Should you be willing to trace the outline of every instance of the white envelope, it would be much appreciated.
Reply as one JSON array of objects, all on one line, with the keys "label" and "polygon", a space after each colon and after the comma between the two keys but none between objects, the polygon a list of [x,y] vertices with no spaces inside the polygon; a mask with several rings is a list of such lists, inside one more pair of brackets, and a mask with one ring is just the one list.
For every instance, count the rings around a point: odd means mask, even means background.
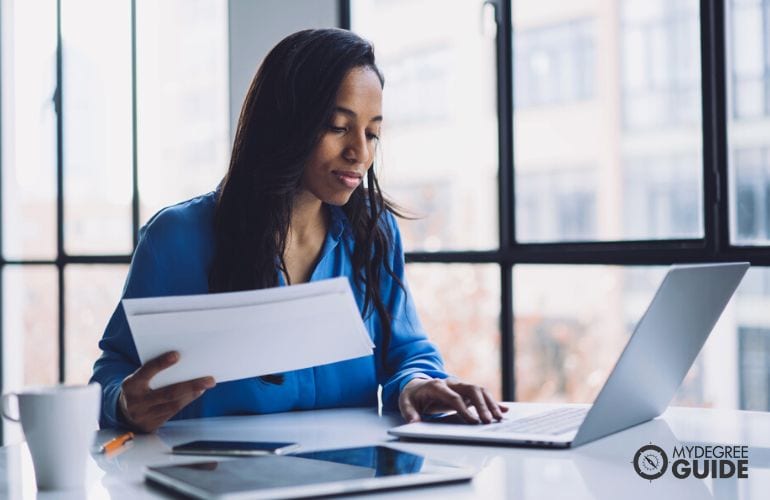
[{"label": "white envelope", "polygon": [[180,361],[156,375],[149,384],[152,389],[204,376],[212,376],[220,382],[300,369],[371,355],[374,346],[362,320],[347,278],[342,277],[304,284],[251,291],[168,297],[126,299],[122,302],[140,359],[142,363],[174,349],[180,353]]}]

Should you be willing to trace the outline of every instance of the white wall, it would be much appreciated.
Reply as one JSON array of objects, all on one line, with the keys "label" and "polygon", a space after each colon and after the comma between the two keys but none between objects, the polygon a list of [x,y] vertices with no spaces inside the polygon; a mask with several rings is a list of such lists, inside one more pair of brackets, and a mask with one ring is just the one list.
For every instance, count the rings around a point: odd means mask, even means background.
[{"label": "white wall", "polygon": [[229,0],[230,81],[230,108],[231,140],[233,139],[241,106],[251,81],[261,61],[271,48],[286,36],[296,31],[309,28],[338,27],[338,0]]}]

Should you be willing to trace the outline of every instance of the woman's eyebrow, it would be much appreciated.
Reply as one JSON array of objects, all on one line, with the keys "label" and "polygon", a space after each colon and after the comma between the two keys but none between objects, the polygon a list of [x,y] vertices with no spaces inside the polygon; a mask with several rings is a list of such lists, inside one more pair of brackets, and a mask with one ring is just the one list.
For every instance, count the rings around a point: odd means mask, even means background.
[{"label": "woman's eyebrow", "polygon": [[[340,106],[336,106],[335,109],[336,112],[339,112],[355,118],[357,117],[357,115],[353,110]],[[377,115],[370,120],[370,122],[377,121],[383,121],[383,117],[381,115]]]}]

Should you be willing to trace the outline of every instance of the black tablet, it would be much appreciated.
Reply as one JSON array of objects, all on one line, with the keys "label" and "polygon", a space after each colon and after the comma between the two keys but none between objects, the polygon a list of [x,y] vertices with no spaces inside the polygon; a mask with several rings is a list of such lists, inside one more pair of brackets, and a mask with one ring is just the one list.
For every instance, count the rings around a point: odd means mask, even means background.
[{"label": "black tablet", "polygon": [[148,483],[194,498],[208,499],[265,498],[298,498],[312,496],[335,495],[440,483],[466,481],[472,478],[475,470],[442,462],[383,446],[365,447],[308,452],[279,456],[274,455],[218,461],[208,461],[189,464],[148,467],[144,476]]},{"label": "black tablet", "polygon": [[172,448],[172,453],[177,454],[200,455],[243,456],[256,456],[272,454],[285,454],[299,449],[298,443],[284,442],[242,441],[221,441],[199,440],[177,445]]}]

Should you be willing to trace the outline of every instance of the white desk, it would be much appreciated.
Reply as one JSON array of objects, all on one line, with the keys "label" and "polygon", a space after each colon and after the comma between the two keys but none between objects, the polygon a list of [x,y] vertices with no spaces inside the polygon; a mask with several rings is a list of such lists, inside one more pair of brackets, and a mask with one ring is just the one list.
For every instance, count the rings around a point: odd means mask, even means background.
[{"label": "white desk", "polygon": [[[386,434],[387,429],[402,422],[397,415],[378,416],[374,409],[344,409],[180,421],[167,424],[155,434],[138,436],[134,443],[112,456],[95,455],[90,459],[86,492],[37,494],[30,456],[24,443],[0,448],[0,498],[37,498],[41,499],[88,498],[137,499],[166,497],[143,483],[144,465],[191,462],[196,458],[170,455],[170,446],[195,439],[264,440],[297,441],[305,451],[383,443],[400,449],[477,467],[480,473],[469,483],[381,493],[380,497],[421,498],[546,499],[563,498],[578,499],[723,498],[764,499],[770,490],[770,417],[768,413],[671,408],[661,418],[573,450],[545,450],[504,447],[440,444],[395,441]],[[630,464],[636,449],[650,442],[664,445],[664,449],[678,442],[741,445],[750,445],[749,479],[676,479],[668,472],[663,478],[650,482],[639,477]],[[115,431],[100,431],[97,441],[103,442],[115,435]],[[525,405],[524,410],[543,409],[548,405]]]}]

